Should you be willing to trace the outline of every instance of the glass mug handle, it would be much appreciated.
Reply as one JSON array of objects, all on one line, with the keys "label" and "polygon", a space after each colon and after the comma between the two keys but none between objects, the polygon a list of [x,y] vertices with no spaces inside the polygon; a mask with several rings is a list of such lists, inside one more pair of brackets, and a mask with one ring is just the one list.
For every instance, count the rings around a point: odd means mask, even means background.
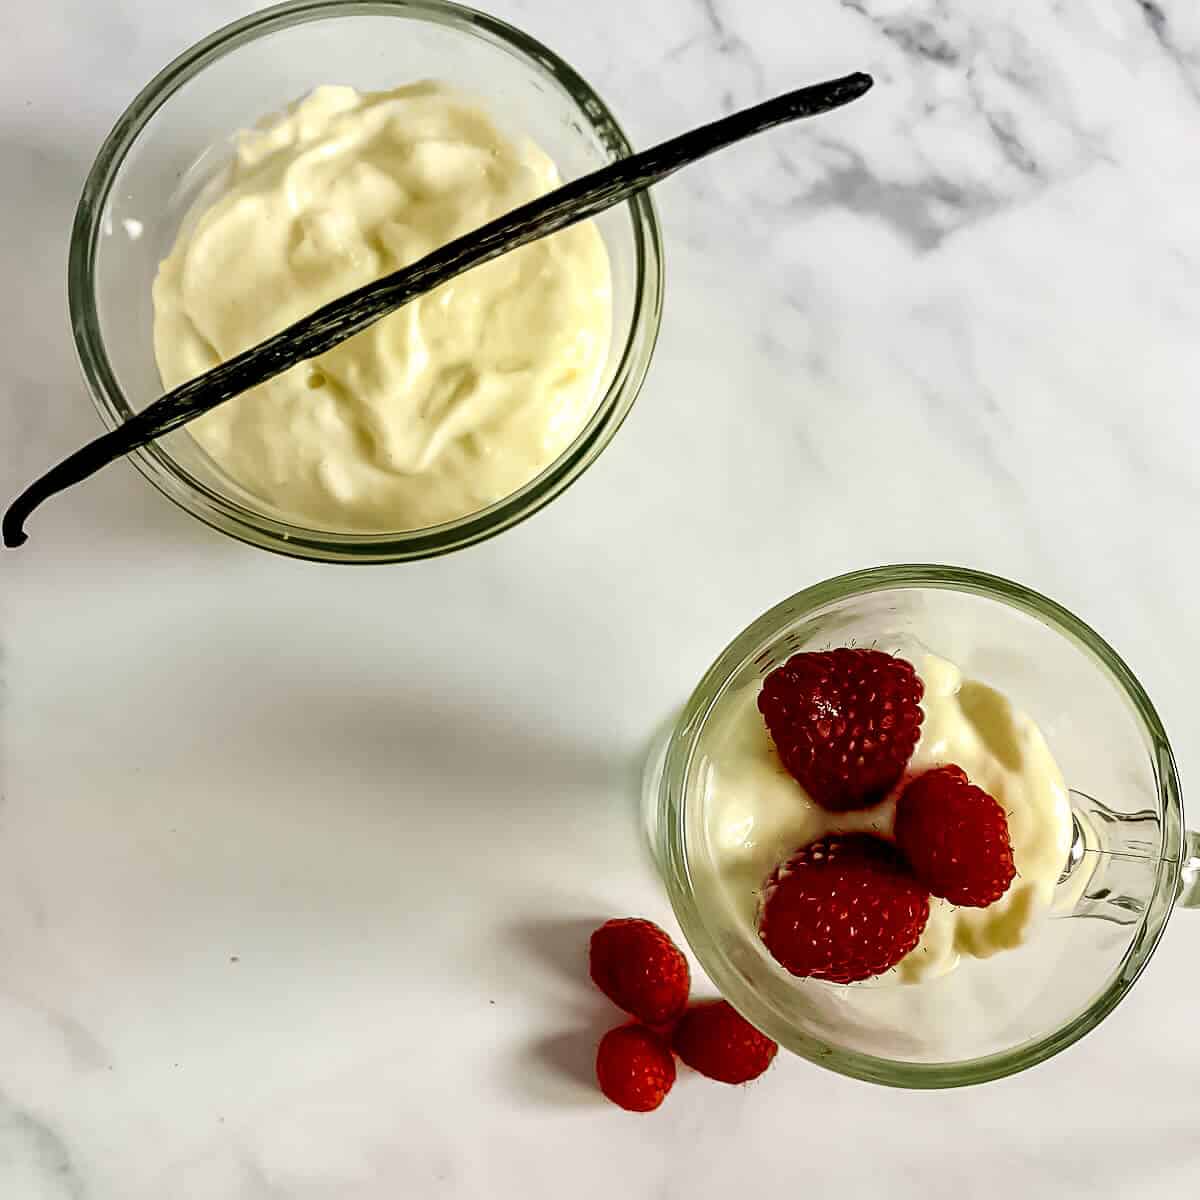
[{"label": "glass mug handle", "polygon": [[1200,832],[1187,832],[1184,838],[1180,891],[1177,900],[1177,906],[1184,908],[1200,908]]},{"label": "glass mug handle", "polygon": [[[1161,818],[1156,808],[1133,811],[1112,808],[1089,794],[1072,788],[1070,795],[1075,829],[1068,861],[1060,878],[1056,902],[1058,916],[1094,917],[1121,925],[1133,925],[1141,919],[1148,896],[1147,870],[1157,873]],[[1179,882],[1174,901],[1176,908],[1200,908],[1200,832],[1185,832],[1181,849]]]}]

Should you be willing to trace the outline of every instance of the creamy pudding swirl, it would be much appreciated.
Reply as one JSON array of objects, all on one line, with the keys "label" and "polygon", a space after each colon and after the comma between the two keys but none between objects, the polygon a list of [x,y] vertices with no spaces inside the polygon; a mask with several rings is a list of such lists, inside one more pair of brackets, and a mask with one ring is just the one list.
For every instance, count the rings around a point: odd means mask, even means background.
[{"label": "creamy pudding swirl", "polygon": [[[486,264],[397,311],[328,353],[294,368],[199,418],[188,429],[213,460],[234,480],[290,518],[321,528],[383,533],[430,526],[475,512],[520,488],[560,455],[588,421],[598,401],[611,333],[611,282],[607,252],[594,223],[574,226]],[[155,353],[167,389],[193,378],[350,290],[407,265],[462,234],[560,185],[554,163],[530,141],[512,142],[469,100],[439,83],[426,83],[367,95],[346,87],[321,87],[278,118],[240,136],[235,161],[185,223],[154,284]]]}]

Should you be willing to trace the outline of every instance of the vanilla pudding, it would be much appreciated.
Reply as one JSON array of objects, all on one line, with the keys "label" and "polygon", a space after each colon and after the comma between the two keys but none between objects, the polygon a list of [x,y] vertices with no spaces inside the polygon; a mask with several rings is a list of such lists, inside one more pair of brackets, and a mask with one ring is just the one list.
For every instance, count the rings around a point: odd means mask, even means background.
[{"label": "vanilla pudding", "polygon": [[[919,944],[882,981],[917,982],[950,972],[963,957],[984,958],[1025,943],[1050,905],[1070,851],[1073,826],[1066,784],[1038,727],[1005,697],[981,682],[965,679],[952,663],[910,646],[896,652],[913,663],[924,684],[922,733],[905,777],[954,762],[1005,808],[1017,875],[1004,895],[986,908],[960,908],[932,897],[928,922]],[[756,935],[762,887],[772,871],[799,847],[831,833],[869,831],[890,837],[894,821],[896,792],[879,805],[862,811],[830,812],[818,806],[780,763],[757,705],[760,680],[724,698],[708,720],[700,743],[702,805],[716,888],[747,930]]]},{"label": "vanilla pudding", "polygon": [[[423,528],[470,514],[516,491],[559,457],[586,424],[599,400],[609,345],[612,303],[609,261],[601,235],[591,222],[576,225],[473,270],[399,310],[326,354],[301,364],[189,424],[188,430],[221,469],[285,516],[312,527],[371,533]],[[426,81],[385,93],[361,94],[350,87],[320,87],[289,110],[240,135],[233,163],[200,198],[153,284],[155,355],[165,389],[187,381],[347,292],[415,261],[439,246],[558,186],[557,167],[536,145],[508,138],[473,101],[442,85]]]}]

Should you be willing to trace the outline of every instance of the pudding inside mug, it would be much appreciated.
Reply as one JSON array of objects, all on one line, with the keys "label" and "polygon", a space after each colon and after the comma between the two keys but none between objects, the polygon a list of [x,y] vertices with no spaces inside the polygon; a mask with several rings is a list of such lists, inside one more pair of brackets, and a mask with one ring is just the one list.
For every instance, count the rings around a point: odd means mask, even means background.
[{"label": "pudding inside mug", "polygon": [[[1017,583],[955,567],[908,565],[862,571],[815,585],[768,611],[735,639],[704,676],[648,765],[645,799],[653,848],[678,920],[696,957],[727,1000],[784,1047],[842,1074],[895,1086],[920,1088],[960,1086],[1000,1078],[1041,1062],[1092,1030],[1120,1001],[1147,963],[1174,907],[1200,906],[1200,837],[1185,834],[1179,782],[1166,733],[1146,693],[1121,658],[1094,630],[1058,604]],[[728,901],[713,835],[710,780],[718,742],[708,735],[733,696],[760,681],[794,654],[843,646],[920,645],[1010,698],[1042,731],[1070,789],[1072,834],[1051,904],[1023,944],[986,958],[965,960],[946,974],[910,985],[887,976],[847,986],[787,974]]]}]

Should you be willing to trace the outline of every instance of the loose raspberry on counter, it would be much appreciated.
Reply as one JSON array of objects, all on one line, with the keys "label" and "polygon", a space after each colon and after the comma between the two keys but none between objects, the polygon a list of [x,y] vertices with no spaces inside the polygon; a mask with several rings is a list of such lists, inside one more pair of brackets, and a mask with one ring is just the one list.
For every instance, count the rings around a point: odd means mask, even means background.
[{"label": "loose raspberry on counter", "polygon": [[709,1078],[731,1084],[742,1084],[757,1078],[764,1073],[774,1059],[778,1050],[777,1044],[756,1029],[723,999],[696,1004],[689,1008],[676,1028],[673,1041],[674,1050],[685,1064]]},{"label": "loose raspberry on counter", "polygon": [[841,648],[828,651],[797,654],[766,677],[757,701],[783,765],[817,803],[828,810],[839,811],[868,807],[880,801],[901,777],[918,742],[923,715],[920,704],[925,688],[910,662],[877,650]]},{"label": "loose raspberry on counter", "polygon": [[929,916],[929,896],[891,842],[866,834],[827,837],[802,848],[767,881],[759,932],[769,952],[792,974],[846,984],[879,975],[893,967],[918,944]]},{"label": "loose raspberry on counter", "polygon": [[649,1025],[663,1025],[677,1018],[686,1006],[690,988],[690,974],[687,959],[663,930],[646,919],[609,920],[592,934],[590,942],[590,974],[597,987],[619,1007]]},{"label": "loose raspberry on counter", "polygon": [[676,1068],[671,1050],[663,1039],[642,1025],[630,1024],[610,1030],[599,1042],[596,1060],[596,1076],[601,1090],[607,1098],[622,1108],[634,1112],[650,1112],[659,1107],[674,1084],[676,1077]]},{"label": "loose raspberry on counter", "polygon": [[961,766],[951,765],[928,771],[912,780],[905,788],[897,803],[895,838],[920,882],[935,895],[962,907],[985,907],[1005,895],[1016,873],[1005,810],[989,793],[971,784]]}]

